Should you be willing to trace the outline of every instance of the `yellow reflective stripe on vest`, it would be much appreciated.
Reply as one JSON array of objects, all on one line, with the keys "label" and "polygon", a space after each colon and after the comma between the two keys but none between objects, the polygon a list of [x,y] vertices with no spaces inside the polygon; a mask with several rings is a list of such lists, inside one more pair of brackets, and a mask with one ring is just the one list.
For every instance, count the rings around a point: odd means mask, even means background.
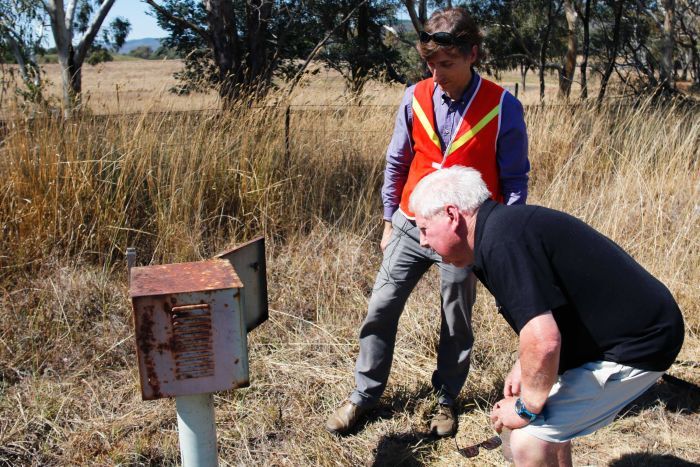
[{"label": "yellow reflective stripe on vest", "polygon": [[472,128],[453,142],[449,150],[448,156],[451,154],[466,143],[472,138],[492,120],[499,114],[500,107],[500,103],[495,107],[480,121]]},{"label": "yellow reflective stripe on vest", "polygon": [[416,115],[422,126],[439,151],[441,148],[440,142],[437,135],[434,130],[429,120],[417,100],[415,96],[413,96],[412,107],[414,115]]}]

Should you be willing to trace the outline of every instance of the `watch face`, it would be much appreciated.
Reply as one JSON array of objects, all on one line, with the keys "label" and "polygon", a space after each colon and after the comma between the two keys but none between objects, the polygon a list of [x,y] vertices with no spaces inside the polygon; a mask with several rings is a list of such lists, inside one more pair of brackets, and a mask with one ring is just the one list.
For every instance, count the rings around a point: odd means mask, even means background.
[{"label": "watch face", "polygon": [[515,410],[518,415],[522,418],[527,420],[531,422],[538,416],[531,412],[526,408],[524,404],[519,397],[515,402]]}]

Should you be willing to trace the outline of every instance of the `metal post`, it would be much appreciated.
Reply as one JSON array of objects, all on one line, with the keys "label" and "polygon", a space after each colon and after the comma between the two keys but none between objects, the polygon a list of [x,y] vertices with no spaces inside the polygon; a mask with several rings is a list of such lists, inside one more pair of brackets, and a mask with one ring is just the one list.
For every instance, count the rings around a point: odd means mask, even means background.
[{"label": "metal post", "polygon": [[218,466],[218,460],[213,397],[211,393],[204,394],[176,396],[176,405],[180,446],[183,467],[201,467]]},{"label": "metal post", "polygon": [[130,273],[132,268],[135,264],[136,260],[136,249],[133,247],[127,247],[126,252],[126,256],[128,273],[129,283],[130,281]]},{"label": "metal post", "polygon": [[518,95],[519,83],[516,82],[514,88],[515,86],[515,96],[517,99]]}]

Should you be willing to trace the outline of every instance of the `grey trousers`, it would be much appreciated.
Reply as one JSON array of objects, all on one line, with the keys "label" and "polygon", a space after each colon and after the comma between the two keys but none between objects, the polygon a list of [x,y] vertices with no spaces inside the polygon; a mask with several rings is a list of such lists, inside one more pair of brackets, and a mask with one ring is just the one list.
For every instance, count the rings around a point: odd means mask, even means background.
[{"label": "grey trousers", "polygon": [[437,367],[433,374],[432,383],[441,404],[452,404],[463,386],[469,370],[470,356],[473,340],[471,321],[471,311],[475,298],[475,277],[469,268],[459,268],[441,262],[441,258],[433,251],[419,246],[419,229],[398,210],[392,218],[393,230],[391,238],[385,250],[382,264],[377,276],[369,303],[368,313],[360,330],[360,350],[355,369],[356,388],[349,397],[352,402],[360,406],[369,406],[375,404],[384,392],[391,368],[399,319],[408,298],[418,281],[433,263],[438,265],[441,277],[441,318],[440,337],[437,355]]}]

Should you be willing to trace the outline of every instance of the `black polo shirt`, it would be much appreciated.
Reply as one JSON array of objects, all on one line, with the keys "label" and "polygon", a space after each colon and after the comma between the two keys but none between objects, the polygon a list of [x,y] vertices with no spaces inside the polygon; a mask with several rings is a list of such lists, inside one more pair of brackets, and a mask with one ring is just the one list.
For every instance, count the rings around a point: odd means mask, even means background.
[{"label": "black polo shirt", "polygon": [[559,374],[590,361],[605,360],[653,371],[664,371],[672,364],[682,345],[684,332],[682,315],[669,290],[615,243],[575,217],[547,208],[529,205],[504,206],[489,200],[478,211],[476,224],[474,273],[499,302],[501,313],[517,334],[530,319],[551,310],[562,337]]}]

